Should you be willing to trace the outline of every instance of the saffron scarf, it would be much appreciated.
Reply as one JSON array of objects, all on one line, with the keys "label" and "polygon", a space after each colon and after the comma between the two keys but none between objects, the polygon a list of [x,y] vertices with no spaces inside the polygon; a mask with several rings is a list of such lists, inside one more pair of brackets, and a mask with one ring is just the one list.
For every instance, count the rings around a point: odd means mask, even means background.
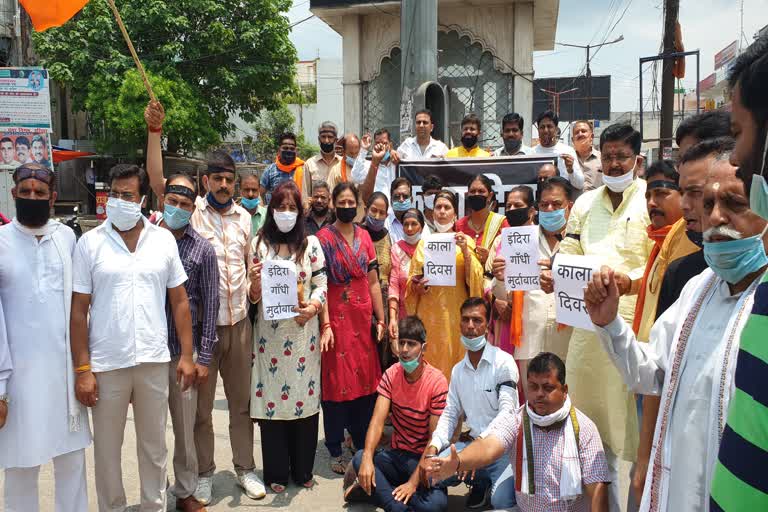
[{"label": "saffron scarf", "polygon": [[278,156],[275,161],[276,166],[278,170],[282,172],[289,173],[296,171],[293,178],[301,195],[302,191],[304,172],[304,161],[297,156],[295,161],[291,165],[286,165],[281,163]]},{"label": "saffron scarf", "polygon": [[661,250],[662,245],[667,235],[673,227],[673,223],[658,229],[654,229],[652,225],[647,227],[647,232],[648,236],[654,243],[645,269],[637,299],[632,327],[633,331],[637,334],[639,330],[642,319],[644,306],[647,290],[648,281],[651,271],[658,256]]}]

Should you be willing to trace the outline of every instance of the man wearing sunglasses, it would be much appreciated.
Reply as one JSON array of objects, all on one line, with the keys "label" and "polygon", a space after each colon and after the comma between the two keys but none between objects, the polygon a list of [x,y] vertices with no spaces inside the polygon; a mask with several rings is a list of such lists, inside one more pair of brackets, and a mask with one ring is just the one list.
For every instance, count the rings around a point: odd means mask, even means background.
[{"label": "man wearing sunglasses", "polygon": [[75,398],[75,374],[70,354],[69,317],[72,293],[72,260],[76,239],[71,229],[48,217],[56,198],[54,173],[39,164],[25,164],[15,169],[13,194],[17,213],[11,224],[0,229],[0,262],[0,412],[0,468],[5,469],[5,510],[35,512],[39,511],[38,478],[40,465],[53,461],[56,487],[55,512],[79,512],[88,510],[85,464],[85,448],[92,442],[87,411]]}]

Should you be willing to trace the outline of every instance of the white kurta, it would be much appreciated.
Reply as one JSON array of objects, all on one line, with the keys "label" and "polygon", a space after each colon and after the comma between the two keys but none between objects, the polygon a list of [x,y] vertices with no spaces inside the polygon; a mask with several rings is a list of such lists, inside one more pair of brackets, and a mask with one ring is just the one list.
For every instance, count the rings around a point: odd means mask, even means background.
[{"label": "white kurta", "polygon": [[75,247],[75,235],[68,227],[51,220],[47,228],[53,233],[44,236],[39,240],[14,222],[0,229],[0,298],[3,306],[9,349],[15,367],[8,383],[8,393],[11,401],[6,425],[0,432],[0,468],[33,467],[46,463],[54,457],[87,447],[92,439],[86,413],[81,409],[79,432],[70,432],[67,383],[74,385],[73,375],[67,375],[71,355],[66,342],[69,323],[65,290],[71,290],[71,284],[64,285],[64,263],[51,237],[57,237],[57,242],[71,265],[71,256]]},{"label": "white kurta", "polygon": [[[714,275],[708,268],[700,275],[693,278],[684,288],[679,299],[659,319],[652,328],[649,343],[638,343],[631,329],[621,317],[604,328],[595,327],[601,342],[631,390],[643,395],[662,395],[662,402],[656,426],[654,442],[640,510],[683,511],[708,511],[710,481],[719,446],[719,438],[732,389],[739,335],[747,318],[753,300],[754,288],[736,295],[731,295],[727,283],[718,278],[706,294],[687,340],[684,354],[679,353],[681,332],[691,310]],[[678,381],[671,405],[666,436],[660,440],[660,433],[675,357],[681,360]],[[651,489],[656,451],[662,446],[659,509],[650,507]]]}]

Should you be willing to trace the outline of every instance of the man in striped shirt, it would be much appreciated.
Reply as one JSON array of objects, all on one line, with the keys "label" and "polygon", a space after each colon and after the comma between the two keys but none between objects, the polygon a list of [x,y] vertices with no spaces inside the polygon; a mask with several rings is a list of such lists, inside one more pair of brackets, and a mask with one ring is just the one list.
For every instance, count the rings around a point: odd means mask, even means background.
[{"label": "man in striped shirt", "polygon": [[[440,415],[445,407],[448,385],[442,373],[423,359],[427,340],[426,331],[419,317],[409,316],[399,322],[398,354],[400,363],[389,368],[382,377],[378,390],[379,395],[367,433],[364,450],[359,450],[352,461],[359,482],[345,489],[345,497],[348,501],[365,494],[372,496],[376,504],[388,512],[435,512],[445,510],[447,506],[447,492],[443,486],[429,486],[420,470],[424,450],[436,427]],[[390,448],[376,453],[387,416],[390,412],[393,431]]]}]

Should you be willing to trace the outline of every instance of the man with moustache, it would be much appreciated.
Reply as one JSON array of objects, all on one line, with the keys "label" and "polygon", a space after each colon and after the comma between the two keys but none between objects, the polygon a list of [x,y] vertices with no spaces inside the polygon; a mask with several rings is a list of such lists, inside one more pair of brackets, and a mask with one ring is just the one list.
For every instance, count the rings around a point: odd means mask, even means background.
[{"label": "man with moustache", "polygon": [[462,135],[461,140],[461,145],[450,149],[445,155],[446,158],[468,158],[487,157],[492,156],[487,152],[479,147],[479,140],[481,135],[482,123],[480,117],[473,113],[469,113],[462,119],[461,126]]},{"label": "man with moustache", "polygon": [[431,158],[443,158],[448,151],[448,147],[441,141],[431,137],[434,127],[432,112],[427,109],[423,109],[415,113],[415,126],[416,136],[405,139],[397,149],[397,153],[400,160],[421,160]]},{"label": "man with moustache", "polygon": [[331,198],[330,189],[326,182],[317,180],[313,185],[313,193],[311,201],[310,211],[305,220],[308,235],[314,235],[328,224],[332,224],[335,220],[334,214],[330,208],[330,202]]},{"label": "man with moustache", "polygon": [[501,132],[503,145],[495,150],[493,156],[516,156],[532,154],[532,149],[523,143],[524,127],[524,118],[517,113],[513,113],[506,114],[502,120],[502,128]]},{"label": "man with moustache", "polygon": [[572,128],[572,144],[577,156],[578,162],[582,169],[584,176],[584,191],[592,190],[602,185],[602,173],[600,157],[600,151],[594,148],[593,144],[594,134],[592,124],[588,121],[584,120],[580,120],[573,123]]},{"label": "man with moustache", "polygon": [[539,138],[539,144],[533,148],[533,154],[550,155],[554,155],[558,157],[558,169],[561,176],[569,180],[573,187],[579,191],[583,190],[585,181],[583,172],[574,149],[559,141],[558,115],[551,111],[543,111],[537,118],[536,122]]}]

